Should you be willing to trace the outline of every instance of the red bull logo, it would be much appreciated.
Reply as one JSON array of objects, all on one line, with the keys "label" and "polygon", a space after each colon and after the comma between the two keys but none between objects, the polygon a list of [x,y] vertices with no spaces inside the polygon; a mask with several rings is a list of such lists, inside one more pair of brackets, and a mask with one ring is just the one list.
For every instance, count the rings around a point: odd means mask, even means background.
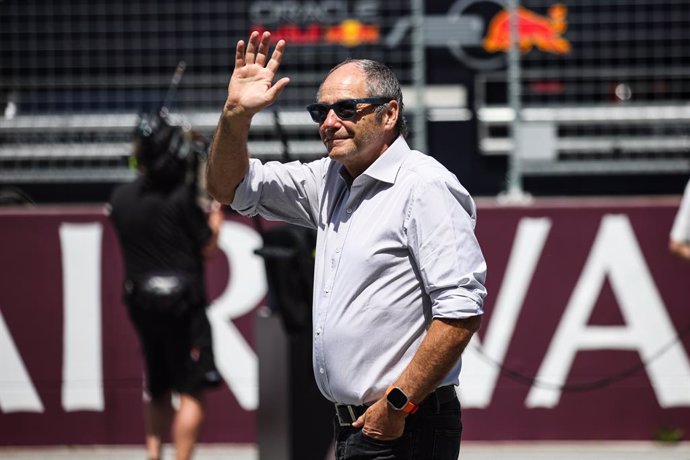
[{"label": "red bull logo", "polygon": [[348,47],[354,47],[363,44],[371,44],[378,43],[380,38],[379,33],[379,27],[375,25],[366,25],[359,21],[352,19],[348,19],[337,25],[329,27],[325,35],[325,41],[330,44],[341,44]]},{"label": "red bull logo", "polygon": [[[567,7],[561,4],[556,4],[549,9],[548,16],[543,16],[520,6],[517,10],[518,24],[519,49],[525,54],[535,47],[545,52],[560,54],[568,53],[571,48],[569,41],[564,38],[563,34],[567,27],[566,17],[567,13]],[[483,49],[490,53],[509,50],[511,45],[511,24],[509,11],[503,10],[494,17],[490,23],[486,37],[482,43]]]},{"label": "red bull logo", "polygon": [[[355,47],[364,44],[375,44],[379,42],[380,38],[380,30],[378,25],[368,25],[356,19],[347,19],[337,24],[325,26],[320,24],[311,24],[305,27],[301,27],[294,24],[289,24],[281,25],[274,30],[270,31],[275,40],[283,39],[292,44],[319,44],[340,45],[348,47]],[[256,30],[260,33],[268,29],[262,26],[255,26],[250,30]]]}]

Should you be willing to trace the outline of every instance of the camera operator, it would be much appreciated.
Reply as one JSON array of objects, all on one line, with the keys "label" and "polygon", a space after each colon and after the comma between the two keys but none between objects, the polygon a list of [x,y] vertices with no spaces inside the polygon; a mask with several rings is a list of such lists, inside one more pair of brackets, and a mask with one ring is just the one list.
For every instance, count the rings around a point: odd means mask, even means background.
[{"label": "camera operator", "polygon": [[[204,391],[218,385],[221,379],[214,362],[210,325],[205,312],[207,301],[205,293],[203,265],[204,257],[215,252],[222,215],[219,204],[214,202],[208,216],[198,204],[196,181],[199,158],[205,151],[204,139],[163,111],[153,116],[141,118],[134,134],[134,155],[140,175],[132,182],[118,187],[111,196],[110,215],[120,242],[125,266],[124,301],[139,338],[146,365],[144,413],[148,459],[161,459],[162,438],[171,425],[177,460],[190,459],[200,431],[204,412]],[[171,402],[172,393],[179,394],[179,407],[174,411]]]}]

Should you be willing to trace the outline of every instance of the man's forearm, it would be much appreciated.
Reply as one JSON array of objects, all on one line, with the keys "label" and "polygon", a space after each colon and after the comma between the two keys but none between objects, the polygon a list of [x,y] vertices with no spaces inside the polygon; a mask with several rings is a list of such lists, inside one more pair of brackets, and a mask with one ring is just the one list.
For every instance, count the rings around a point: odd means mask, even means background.
[{"label": "man's forearm", "polygon": [[247,143],[251,116],[236,115],[225,109],[222,114],[218,123],[211,147],[206,171],[207,187],[209,194],[224,205],[232,202],[237,185],[242,181],[248,170],[248,158]]},{"label": "man's forearm", "polygon": [[[431,392],[435,390],[455,365],[469,342],[473,334],[479,327],[481,323],[481,315],[465,319],[459,320],[434,319],[431,324],[423,341],[412,360],[402,374],[393,384],[398,387],[415,403],[420,404]],[[364,434],[375,439],[388,440],[395,439],[402,434],[405,424],[404,419],[406,414],[390,410],[386,401],[382,398],[371,406],[352,426],[356,428],[362,428]]]},{"label": "man's forearm", "polygon": [[479,328],[481,324],[481,316],[476,316],[465,319],[457,320],[437,319],[433,320],[421,345],[410,364],[395,383],[408,395],[412,401],[419,403],[438,386],[455,365],[473,335]]},{"label": "man's forearm", "polygon": [[690,261],[690,244],[671,240],[669,242],[669,251],[674,255],[687,261]]}]

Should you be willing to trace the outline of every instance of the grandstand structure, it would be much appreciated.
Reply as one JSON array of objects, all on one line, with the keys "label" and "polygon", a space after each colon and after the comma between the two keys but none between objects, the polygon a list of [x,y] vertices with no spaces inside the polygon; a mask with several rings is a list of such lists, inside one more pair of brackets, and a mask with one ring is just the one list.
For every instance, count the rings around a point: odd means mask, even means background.
[{"label": "grandstand structure", "polygon": [[[103,199],[110,187],[135,176],[129,165],[130,137],[138,115],[159,109],[178,61],[185,61],[188,67],[170,110],[184,114],[192,126],[211,137],[220,113],[233,63],[234,44],[253,30],[268,30],[290,43],[281,73],[291,76],[291,84],[274,107],[255,117],[250,136],[250,150],[256,158],[281,160],[318,158],[326,153],[303,106],[311,102],[323,76],[330,67],[348,57],[365,57],[385,61],[395,70],[404,86],[409,118],[414,121],[411,143],[428,138],[423,148],[449,165],[476,194],[491,194],[503,188],[507,157],[514,149],[510,128],[516,113],[510,109],[505,48],[490,48],[488,41],[507,0],[437,0],[402,2],[391,0],[307,1],[238,1],[190,0],[109,2],[104,0],[66,0],[59,2],[0,0],[0,185],[47,191],[46,200],[60,200],[64,187],[99,186],[102,193],[75,195],[87,201]],[[535,37],[520,56],[520,115],[526,131],[521,168],[525,176],[562,182],[566,178],[607,182],[610,177],[624,177],[612,192],[624,195],[628,178],[635,178],[638,193],[667,193],[690,173],[690,1],[675,0],[521,0],[524,16],[542,27],[536,34],[528,22],[520,32]],[[591,185],[588,193],[608,193],[613,189]],[[543,44],[550,37],[566,47]]]}]

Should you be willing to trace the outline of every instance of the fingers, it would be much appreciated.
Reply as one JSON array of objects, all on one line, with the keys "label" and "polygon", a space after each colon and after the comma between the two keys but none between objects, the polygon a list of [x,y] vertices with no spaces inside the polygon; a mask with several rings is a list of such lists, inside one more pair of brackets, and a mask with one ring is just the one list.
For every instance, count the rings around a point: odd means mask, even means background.
[{"label": "fingers", "polygon": [[276,100],[277,98],[282,92],[290,81],[288,77],[284,77],[277,81],[267,92],[267,96],[268,94],[270,100]]},{"label": "fingers", "polygon": [[258,45],[257,43],[259,35],[257,31],[253,31],[250,35],[246,48],[246,52],[244,56],[244,60],[247,65],[255,63]]},{"label": "fingers", "polygon": [[352,427],[356,428],[360,428],[364,426],[365,420],[365,414],[362,414],[356,421],[352,423]]},{"label": "fingers", "polygon": [[284,53],[285,46],[286,44],[284,40],[279,40],[274,50],[270,60],[267,65],[267,68],[273,72],[273,73],[277,73],[279,67]]},{"label": "fingers", "polygon": [[244,56],[245,48],[245,42],[241,40],[237,42],[235,53],[235,68],[239,68],[244,66],[245,64]]},{"label": "fingers", "polygon": [[[237,44],[235,52],[235,67],[241,67],[246,65],[255,64],[262,66],[266,65],[266,67],[274,73],[276,73],[281,63],[285,47],[285,40],[279,40],[269,61],[268,58],[270,43],[270,32],[265,31],[260,37],[258,31],[253,31],[250,35],[247,43],[241,40]],[[268,66],[266,64],[268,59]]]},{"label": "fingers", "polygon": [[246,64],[253,64],[264,65],[266,61],[270,42],[270,32],[264,31],[260,37],[258,31],[253,31],[250,35],[244,59],[245,59]]},{"label": "fingers", "polygon": [[267,58],[270,42],[270,32],[264,32],[261,37],[259,44],[258,53],[255,59],[255,63],[263,66],[265,63]]}]

